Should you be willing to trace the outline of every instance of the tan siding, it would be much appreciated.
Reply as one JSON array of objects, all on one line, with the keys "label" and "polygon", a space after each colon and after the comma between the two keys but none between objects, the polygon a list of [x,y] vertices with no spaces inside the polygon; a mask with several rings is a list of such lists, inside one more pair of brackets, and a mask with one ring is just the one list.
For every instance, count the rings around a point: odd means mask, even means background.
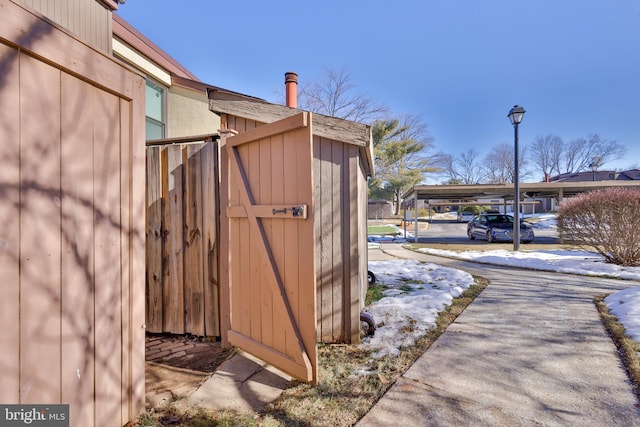
[{"label": "tan siding", "polygon": [[93,159],[93,128],[94,114],[91,100],[94,89],[88,84],[69,76],[62,75],[62,105],[74,106],[63,112],[61,135],[66,144],[62,145],[61,161],[63,165],[61,183],[63,196],[61,205],[62,229],[68,234],[63,241],[62,264],[62,336],[66,337],[62,349],[62,401],[70,404],[70,416],[81,425],[92,425],[95,405],[92,396],[94,384],[95,359],[89,356],[85,350],[95,348],[93,325],[95,300],[93,290],[94,264],[94,220],[87,207],[94,205],[93,163],[86,160]]},{"label": "tan siding", "polygon": [[[143,298],[144,267],[144,157],[139,152],[144,149],[144,80],[8,0],[0,0],[0,38],[12,47],[0,43],[4,84],[0,87],[0,137],[4,142],[0,151],[4,166],[0,172],[0,189],[4,203],[0,204],[0,218],[11,231],[1,233],[0,270],[3,303],[0,317],[8,333],[2,335],[2,350],[0,401],[11,403],[69,403],[73,421],[83,425],[121,425],[134,420],[144,406],[144,303]],[[14,47],[23,42],[29,45],[21,51]],[[4,297],[14,307],[5,310]],[[38,38],[28,32],[37,28]],[[32,50],[45,60],[28,54]]]},{"label": "tan siding", "polygon": [[4,61],[2,65],[3,85],[0,89],[0,142],[0,161],[3,165],[0,169],[0,192],[2,199],[0,206],[0,219],[2,226],[0,233],[0,301],[0,321],[3,326],[3,331],[0,335],[0,346],[3,350],[0,354],[0,402],[11,404],[19,404],[19,352],[9,350],[19,348],[20,328],[19,298],[20,274],[18,260],[20,255],[19,250],[19,232],[20,210],[19,187],[20,172],[19,157],[20,112],[16,107],[19,103],[19,67],[17,51],[0,43],[0,57]]},{"label": "tan siding", "polygon": [[[112,357],[113,354],[122,354],[122,336],[113,332],[122,330],[121,263],[120,235],[112,226],[120,222],[120,149],[119,145],[120,130],[113,125],[119,123],[119,101],[115,96],[99,91],[94,100],[95,115],[104,118],[94,123],[94,138],[103,143],[94,147],[94,197],[95,212],[94,216],[95,238],[94,244],[95,256],[95,291],[96,311],[100,317],[96,320],[95,339],[100,345],[96,347],[96,363],[100,364],[96,372],[96,383],[95,388],[97,396],[121,396],[122,368],[121,359]],[[120,402],[111,399],[96,408],[96,424],[101,425],[110,425],[117,426],[120,421]]]},{"label": "tan siding", "polygon": [[14,0],[18,3],[22,3],[48,18],[62,27],[77,35],[81,39],[90,45],[109,54],[111,53],[111,39],[112,35],[111,16],[111,11],[103,5],[95,0]]},{"label": "tan siding", "polygon": [[144,283],[145,268],[144,263],[145,185],[145,148],[142,142],[145,138],[145,81],[141,78],[132,78],[127,81],[132,101],[121,99],[121,143],[125,151],[123,165],[131,165],[121,172],[123,183],[128,189],[124,194],[122,210],[123,225],[121,232],[127,235],[122,237],[126,242],[128,250],[123,252],[124,275],[123,279],[128,281],[122,285],[127,287],[129,298],[128,314],[130,327],[125,332],[131,340],[127,353],[129,361],[128,375],[122,385],[129,391],[122,394],[128,406],[128,420],[134,421],[145,408],[145,337],[144,322],[145,318]]},{"label": "tan siding", "polygon": [[[60,303],[61,293],[60,246],[60,115],[50,113],[60,109],[60,71],[30,57],[20,56],[20,114],[21,118],[20,157],[21,178],[20,183],[20,261],[20,295],[29,297],[20,299],[20,383],[20,403],[60,402]],[[48,91],[41,91],[42,87],[48,87]]]},{"label": "tan siding", "polygon": [[220,117],[208,110],[208,99],[205,92],[199,92],[185,88],[174,86],[170,88],[167,101],[167,137],[172,137],[209,134],[216,133],[220,128]]}]

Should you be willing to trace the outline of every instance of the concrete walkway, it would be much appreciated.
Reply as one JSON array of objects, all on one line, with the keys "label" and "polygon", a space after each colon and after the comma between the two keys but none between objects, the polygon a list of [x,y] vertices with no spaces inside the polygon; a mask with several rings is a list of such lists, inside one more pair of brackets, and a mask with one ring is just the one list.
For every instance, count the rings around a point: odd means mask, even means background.
[{"label": "concrete walkway", "polygon": [[477,265],[414,253],[394,244],[383,244],[380,251],[370,250],[370,260],[394,258],[412,258],[454,267],[487,277],[492,282],[446,331],[392,387],[358,425],[369,426],[409,425],[414,426],[527,426],[536,425],[559,426],[640,426],[640,414],[637,401],[615,348],[603,327],[593,301],[593,296],[633,286],[630,282]]}]

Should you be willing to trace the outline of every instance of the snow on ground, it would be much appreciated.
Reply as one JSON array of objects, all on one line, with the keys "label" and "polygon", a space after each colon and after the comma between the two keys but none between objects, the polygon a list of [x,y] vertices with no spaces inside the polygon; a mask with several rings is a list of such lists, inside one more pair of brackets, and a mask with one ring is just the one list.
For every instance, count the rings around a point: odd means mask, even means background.
[{"label": "snow on ground", "polygon": [[[374,357],[399,354],[399,347],[413,344],[417,338],[434,326],[437,314],[474,282],[471,276],[465,272],[432,264],[406,260],[388,261],[369,261],[369,269],[376,274],[377,281],[391,287],[385,293],[385,297],[365,309],[373,316],[378,326],[374,336],[363,341],[362,347],[374,351]],[[505,250],[456,252],[423,248],[425,253],[476,262],[557,272],[609,277],[630,280],[640,280],[640,267],[623,267],[606,263],[602,257],[595,252],[562,250],[528,251],[523,247],[519,252]],[[632,287],[609,295],[604,302],[624,326],[628,335],[640,343],[640,287]],[[546,228],[555,227],[555,219],[552,215],[539,218],[536,228]],[[369,247],[376,247],[378,241],[387,241],[386,237],[377,240],[374,236]]]},{"label": "snow on ground", "polygon": [[399,354],[399,347],[413,345],[416,340],[434,326],[438,313],[451,303],[452,299],[458,296],[475,281],[470,274],[456,269],[410,260],[395,261],[369,261],[369,269],[375,273],[377,283],[382,283],[389,287],[384,293],[384,297],[364,310],[371,314],[378,326],[373,337],[365,339],[362,347],[373,351],[373,358],[389,355],[393,356]]},{"label": "snow on ground", "polygon": [[521,245],[521,251],[516,252],[508,250],[480,251],[470,251],[458,252],[425,248],[419,250],[424,253],[470,261],[490,264],[566,273],[608,277],[630,280],[640,280],[640,268],[634,267],[623,267],[606,263],[600,255],[594,252],[578,250],[569,250],[529,251],[523,250]]}]

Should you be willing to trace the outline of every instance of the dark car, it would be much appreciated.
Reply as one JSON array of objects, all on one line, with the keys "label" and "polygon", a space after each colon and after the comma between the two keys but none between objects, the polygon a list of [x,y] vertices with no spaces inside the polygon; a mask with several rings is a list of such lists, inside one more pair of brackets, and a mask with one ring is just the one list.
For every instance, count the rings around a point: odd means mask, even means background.
[{"label": "dark car", "polygon": [[[514,220],[513,216],[499,213],[485,213],[477,216],[467,224],[467,234],[469,239],[473,240],[477,238],[485,239],[490,243],[499,241],[508,242],[513,241],[513,232]],[[522,243],[530,243],[534,238],[533,229],[521,221],[520,226],[520,239]]]}]

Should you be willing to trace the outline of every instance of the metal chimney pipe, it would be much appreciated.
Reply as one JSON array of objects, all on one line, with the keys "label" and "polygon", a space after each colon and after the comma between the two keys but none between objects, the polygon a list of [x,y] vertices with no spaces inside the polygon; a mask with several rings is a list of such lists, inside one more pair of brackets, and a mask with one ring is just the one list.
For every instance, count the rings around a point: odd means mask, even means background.
[{"label": "metal chimney pipe", "polygon": [[286,97],[286,106],[293,108],[297,108],[297,93],[298,75],[294,72],[286,72],[285,75]]}]

